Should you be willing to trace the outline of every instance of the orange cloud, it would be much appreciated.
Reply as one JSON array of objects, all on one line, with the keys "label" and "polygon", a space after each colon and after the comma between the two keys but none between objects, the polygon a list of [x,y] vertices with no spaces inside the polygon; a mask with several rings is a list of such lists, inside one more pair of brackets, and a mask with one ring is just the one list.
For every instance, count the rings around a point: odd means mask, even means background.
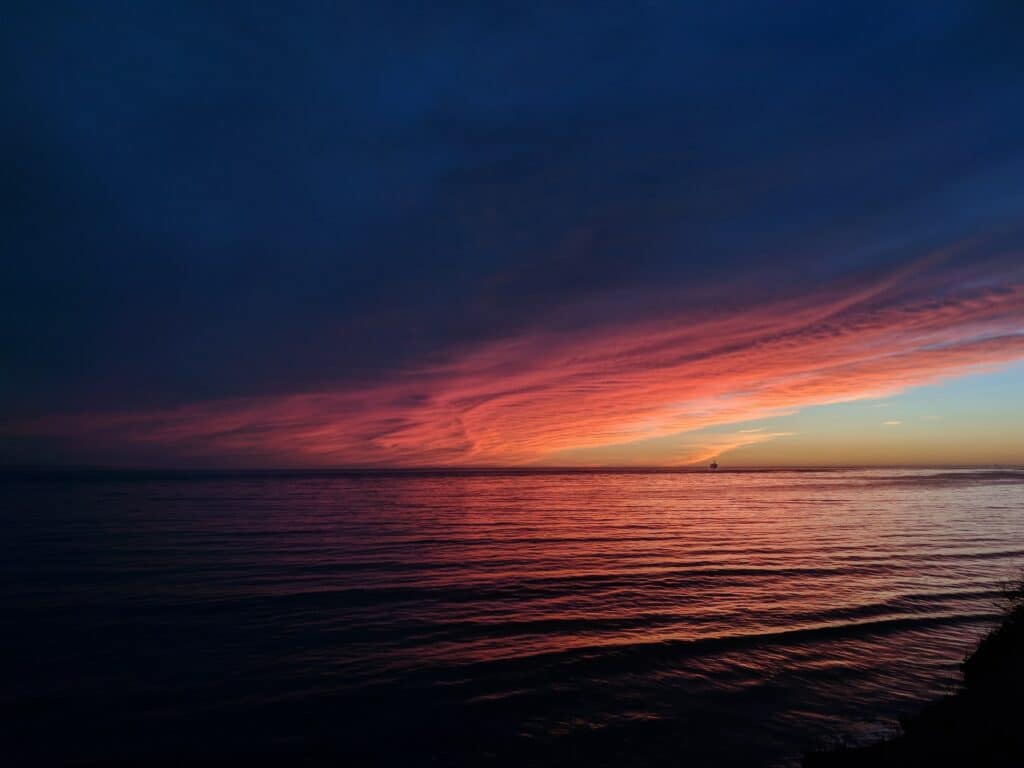
[{"label": "orange cloud", "polygon": [[875,282],[709,316],[681,309],[655,319],[586,330],[532,333],[456,352],[440,363],[418,367],[367,385],[283,396],[215,401],[162,410],[53,417],[16,425],[8,430],[24,434],[65,436],[116,445],[160,445],[180,459],[229,457],[245,463],[321,466],[384,465],[420,466],[545,464],[603,449],[626,464],[631,456],[650,464],[698,462],[736,447],[778,435],[745,431],[690,446],[683,441],[658,453],[642,443],[712,426],[771,416],[812,405],[887,395],[950,376],[991,368],[1024,357],[1024,283],[996,285],[961,280],[959,289],[935,280],[925,286],[919,272],[908,270]]}]

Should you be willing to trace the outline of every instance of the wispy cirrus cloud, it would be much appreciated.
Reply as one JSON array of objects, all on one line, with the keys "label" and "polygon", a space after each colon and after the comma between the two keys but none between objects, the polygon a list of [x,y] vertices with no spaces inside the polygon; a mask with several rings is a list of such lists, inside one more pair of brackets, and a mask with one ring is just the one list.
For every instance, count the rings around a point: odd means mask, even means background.
[{"label": "wispy cirrus cloud", "polygon": [[714,313],[679,310],[642,321],[558,332],[532,332],[448,353],[443,359],[357,386],[276,396],[219,400],[166,409],[53,416],[7,426],[6,433],[54,436],[108,446],[157,446],[177,460],[294,465],[501,465],[579,463],[684,463],[700,461],[737,447],[776,438],[782,433],[741,430],[695,442],[679,436],[714,426],[777,415],[807,406],[887,395],[947,377],[990,368],[1024,357],[1024,283],[906,269],[873,281],[837,286],[805,296]]}]

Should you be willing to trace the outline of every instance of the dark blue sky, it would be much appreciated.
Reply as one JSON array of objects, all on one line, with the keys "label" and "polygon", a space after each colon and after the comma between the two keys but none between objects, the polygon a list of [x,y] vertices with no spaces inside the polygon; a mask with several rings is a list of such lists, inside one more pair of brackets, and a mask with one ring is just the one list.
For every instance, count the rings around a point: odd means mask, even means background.
[{"label": "dark blue sky", "polygon": [[967,269],[974,280],[1006,284],[1020,276],[1021,214],[1024,209],[1024,6],[1016,2],[764,2],[513,4],[24,3],[5,14],[4,227],[0,304],[3,308],[1,415],[9,419],[60,412],[163,407],[209,400],[367,385],[465,346],[544,329],[600,328],[685,309],[728,313],[880,275],[956,245],[942,270]]}]

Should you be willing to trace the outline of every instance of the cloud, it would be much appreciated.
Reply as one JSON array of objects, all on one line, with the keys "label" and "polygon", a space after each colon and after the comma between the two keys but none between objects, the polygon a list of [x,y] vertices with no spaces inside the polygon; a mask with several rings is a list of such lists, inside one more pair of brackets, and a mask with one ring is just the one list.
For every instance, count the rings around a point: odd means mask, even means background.
[{"label": "cloud", "polygon": [[902,424],[903,422],[899,420],[889,420],[884,422],[885,427],[886,426],[898,426]]},{"label": "cloud", "polygon": [[633,466],[686,465],[704,463],[736,449],[766,442],[795,434],[790,432],[770,432],[759,430],[712,431],[702,430],[624,443],[571,449],[546,455],[537,463],[561,466]]},{"label": "cloud", "polygon": [[362,385],[274,396],[216,400],[167,409],[54,416],[7,425],[7,434],[42,435],[111,447],[155,446],[177,461],[323,466],[384,465],[519,465],[585,461],[587,456],[613,456],[622,463],[679,463],[704,460],[739,446],[780,436],[776,433],[742,431],[723,437],[704,437],[699,445],[678,436],[710,427],[768,417],[812,405],[888,396],[914,386],[970,372],[988,370],[1024,356],[1024,284],[927,274],[906,268],[868,283],[838,285],[800,299],[752,304],[741,311],[691,312],[683,308],[643,322],[555,331],[537,331],[451,351],[444,357]]}]

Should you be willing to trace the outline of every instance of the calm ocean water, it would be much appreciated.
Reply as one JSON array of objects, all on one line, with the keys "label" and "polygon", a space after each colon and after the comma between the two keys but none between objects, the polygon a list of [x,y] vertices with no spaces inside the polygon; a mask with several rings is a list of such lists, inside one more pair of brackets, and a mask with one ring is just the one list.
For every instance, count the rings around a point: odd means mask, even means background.
[{"label": "calm ocean water", "polygon": [[303,758],[381,764],[790,765],[805,751],[838,739],[871,739],[892,730],[895,718],[956,683],[959,661],[997,616],[999,588],[1024,569],[1024,471],[898,470],[692,473],[648,472],[344,474],[31,474],[0,477],[4,683],[1,694],[0,757],[6,765],[47,765],[118,759],[265,758],[292,765]]}]

